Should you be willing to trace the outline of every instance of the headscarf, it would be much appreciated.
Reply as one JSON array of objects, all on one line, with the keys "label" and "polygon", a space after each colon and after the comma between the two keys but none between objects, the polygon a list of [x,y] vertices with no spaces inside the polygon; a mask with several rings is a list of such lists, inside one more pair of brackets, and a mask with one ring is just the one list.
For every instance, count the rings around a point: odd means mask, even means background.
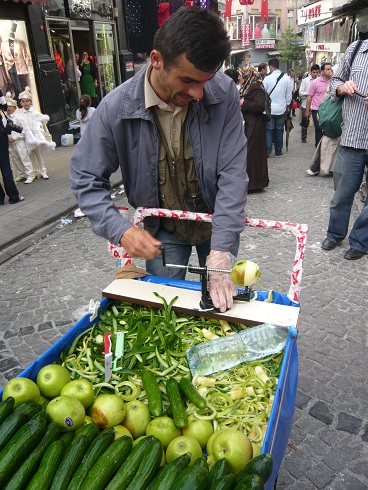
[{"label": "headscarf", "polygon": [[247,93],[252,83],[257,82],[261,82],[261,76],[257,69],[251,65],[250,64],[246,64],[239,68],[238,69],[239,74],[243,77],[244,81],[244,84],[240,90],[240,97],[244,97]]}]

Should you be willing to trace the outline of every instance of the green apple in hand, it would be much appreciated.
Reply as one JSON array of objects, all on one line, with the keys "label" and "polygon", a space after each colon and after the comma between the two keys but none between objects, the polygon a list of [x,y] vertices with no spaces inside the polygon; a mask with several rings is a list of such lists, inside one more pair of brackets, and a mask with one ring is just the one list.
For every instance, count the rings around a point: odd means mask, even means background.
[{"label": "green apple in hand", "polygon": [[194,461],[202,455],[202,449],[198,441],[194,437],[188,436],[181,436],[172,440],[169,444],[166,451],[166,461],[169,465],[169,463],[183,454],[187,453],[191,453],[191,459],[189,463],[189,466],[193,465]]},{"label": "green apple in hand", "polygon": [[68,370],[64,367],[60,365],[56,364],[51,364],[43,367],[39,372],[37,376],[37,384],[39,388],[42,395],[49,398],[52,398],[60,395],[62,389],[65,385],[71,381],[70,375]]},{"label": "green apple in hand", "polygon": [[32,400],[38,402],[40,395],[40,391],[36,383],[31,380],[27,378],[21,377],[17,377],[8,381],[4,388],[3,393],[2,399],[4,400],[9,397],[13,397],[15,401],[14,406],[15,407],[24,402]]},{"label": "green apple in hand", "polygon": [[62,389],[60,393],[61,395],[65,395],[70,396],[77,399],[81,402],[85,409],[91,405],[94,400],[94,393],[92,384],[87,380],[83,378],[79,378],[81,379],[74,380],[67,383]]},{"label": "green apple in hand", "polygon": [[126,414],[122,424],[124,426],[128,429],[134,438],[136,438],[145,435],[147,427],[151,420],[151,416],[149,408],[146,404],[139,400],[135,400],[126,403],[125,406]]},{"label": "green apple in hand", "polygon": [[197,419],[193,414],[188,417],[188,426],[182,429],[182,434],[185,436],[191,436],[195,438],[203,449],[205,447],[210,437],[214,431],[212,422],[208,420]]},{"label": "green apple in hand", "polygon": [[84,424],[85,416],[85,410],[81,402],[74,398],[64,395],[55,398],[48,403],[46,409],[46,414],[52,421],[59,425],[63,431],[74,431]]},{"label": "green apple in hand", "polygon": [[152,435],[158,438],[161,442],[165,450],[170,442],[177,437],[181,436],[182,433],[180,429],[175,426],[173,419],[167,416],[162,416],[154,419],[148,424],[146,431],[146,435]]},{"label": "green apple in hand", "polygon": [[216,432],[217,436],[213,439],[211,447],[212,454],[216,461],[224,457],[229,462],[231,469],[231,473],[238,474],[252,457],[253,453],[252,445],[248,437],[241,431],[233,429],[224,429]]}]

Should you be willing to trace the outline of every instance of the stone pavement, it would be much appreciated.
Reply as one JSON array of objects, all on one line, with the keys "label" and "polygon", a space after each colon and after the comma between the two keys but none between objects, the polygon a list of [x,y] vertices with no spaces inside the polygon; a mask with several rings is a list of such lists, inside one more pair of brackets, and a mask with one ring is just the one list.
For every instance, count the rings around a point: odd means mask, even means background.
[{"label": "stone pavement", "polygon": [[[306,249],[301,294],[301,317],[298,342],[299,362],[299,384],[292,431],[279,475],[277,489],[298,490],[320,489],[337,490],[361,490],[368,488],[368,429],[367,326],[366,294],[368,287],[367,256],[353,262],[344,259],[343,254],[349,248],[346,240],[332,252],[324,252],[320,246],[325,234],[328,218],[328,208],[333,190],[332,178],[310,177],[303,173],[313,152],[313,136],[311,127],[308,144],[301,145],[299,127],[295,124],[288,153],[269,159],[270,185],[266,190],[248,195],[247,214],[251,217],[309,224],[309,235]],[[87,218],[81,218],[60,229],[56,228],[57,221],[50,232],[24,251],[0,266],[1,295],[0,302],[0,386],[27,366],[74,324],[73,313],[79,306],[88,304],[90,298],[99,299],[102,291],[112,280],[115,269],[114,261],[108,254],[105,240],[94,235]],[[290,280],[290,272],[295,251],[295,239],[287,233],[246,228],[242,235],[239,258],[250,258],[260,265],[262,272],[260,286],[286,293]],[[357,198],[353,208],[352,219],[356,218],[361,204]],[[119,205],[126,204],[126,197],[121,193],[114,201]]]}]

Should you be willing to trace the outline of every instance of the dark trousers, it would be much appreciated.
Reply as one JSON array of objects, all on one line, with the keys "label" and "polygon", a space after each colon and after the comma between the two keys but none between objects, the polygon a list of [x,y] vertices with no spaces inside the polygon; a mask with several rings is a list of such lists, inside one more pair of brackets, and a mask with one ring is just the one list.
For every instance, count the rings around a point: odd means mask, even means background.
[{"label": "dark trousers", "polygon": [[321,139],[323,135],[323,133],[319,125],[318,118],[318,110],[312,110],[312,115],[315,131],[315,147],[317,147],[319,142]]},{"label": "dark trousers", "polygon": [[5,191],[0,183],[0,205],[4,204],[5,198],[5,192],[9,198],[9,203],[17,203],[20,198],[18,190],[15,184],[10,164],[9,155],[9,149],[8,136],[0,128],[0,168],[2,175]]},{"label": "dark trousers", "polygon": [[[308,128],[301,126],[301,140],[303,141],[307,141],[307,136]],[[302,107],[301,106],[302,118],[304,118],[306,109]]]}]

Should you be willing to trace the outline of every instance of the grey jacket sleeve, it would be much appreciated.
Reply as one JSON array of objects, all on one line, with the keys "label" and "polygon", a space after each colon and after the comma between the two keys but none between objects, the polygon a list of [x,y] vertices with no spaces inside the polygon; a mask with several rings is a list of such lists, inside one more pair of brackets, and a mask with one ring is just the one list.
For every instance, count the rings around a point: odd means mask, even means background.
[{"label": "grey jacket sleeve", "polygon": [[87,127],[81,139],[75,147],[71,160],[70,174],[71,188],[77,199],[79,206],[91,221],[95,233],[118,245],[123,233],[132,226],[130,222],[121,217],[110,196],[110,175],[118,170],[119,166],[115,144],[107,109],[107,103],[101,103],[95,112],[93,118]]}]

